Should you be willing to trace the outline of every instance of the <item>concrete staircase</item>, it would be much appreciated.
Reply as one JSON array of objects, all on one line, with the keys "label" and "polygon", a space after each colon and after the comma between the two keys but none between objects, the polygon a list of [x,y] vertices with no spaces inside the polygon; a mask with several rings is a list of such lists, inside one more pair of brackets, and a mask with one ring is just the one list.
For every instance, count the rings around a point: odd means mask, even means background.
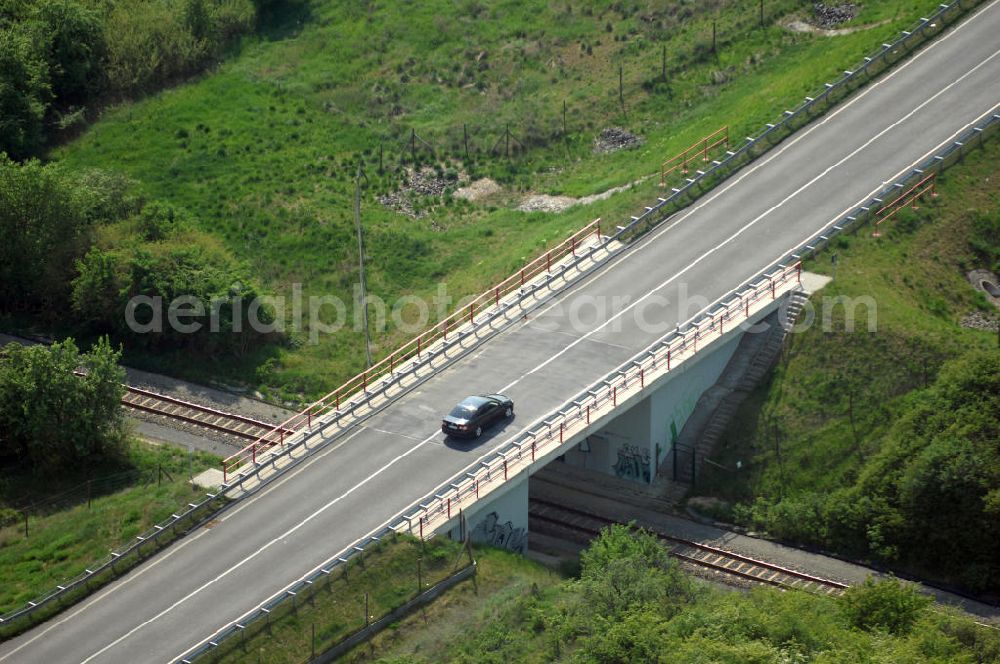
[{"label": "concrete staircase", "polygon": [[717,382],[702,395],[678,437],[678,461],[675,475],[672,461],[661,466],[660,477],[669,481],[666,490],[670,496],[682,496],[692,482],[691,454],[694,454],[693,471],[696,475],[705,460],[710,459],[717,442],[748,395],[770,371],[779,357],[789,332],[794,326],[809,296],[802,292],[795,292],[789,296],[788,303],[765,319],[766,329],[757,333],[749,332],[742,337],[739,346]]}]

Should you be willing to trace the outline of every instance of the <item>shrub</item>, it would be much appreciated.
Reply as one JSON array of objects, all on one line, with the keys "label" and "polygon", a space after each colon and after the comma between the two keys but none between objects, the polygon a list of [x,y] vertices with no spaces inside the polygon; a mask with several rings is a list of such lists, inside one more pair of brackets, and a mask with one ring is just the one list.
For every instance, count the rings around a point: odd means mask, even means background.
[{"label": "shrub", "polygon": [[862,585],[850,587],[841,599],[841,608],[846,617],[854,627],[868,631],[886,631],[895,635],[903,635],[908,633],[919,616],[920,612],[932,603],[931,598],[921,595],[915,586],[902,583],[894,577],[878,581],[869,576]]}]

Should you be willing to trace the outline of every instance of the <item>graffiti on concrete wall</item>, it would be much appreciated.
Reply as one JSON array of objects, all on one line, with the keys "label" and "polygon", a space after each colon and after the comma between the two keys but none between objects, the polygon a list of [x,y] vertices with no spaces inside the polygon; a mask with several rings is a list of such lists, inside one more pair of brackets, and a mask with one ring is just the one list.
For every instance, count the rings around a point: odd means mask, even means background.
[{"label": "graffiti on concrete wall", "polygon": [[524,553],[527,548],[527,532],[525,528],[514,527],[511,520],[501,524],[499,516],[496,511],[488,513],[472,530],[470,536],[473,541],[479,543],[484,543],[511,551]]},{"label": "graffiti on concrete wall", "polygon": [[613,467],[614,472],[617,477],[648,482],[650,481],[651,462],[649,450],[626,444],[618,448],[617,455],[617,460]]}]

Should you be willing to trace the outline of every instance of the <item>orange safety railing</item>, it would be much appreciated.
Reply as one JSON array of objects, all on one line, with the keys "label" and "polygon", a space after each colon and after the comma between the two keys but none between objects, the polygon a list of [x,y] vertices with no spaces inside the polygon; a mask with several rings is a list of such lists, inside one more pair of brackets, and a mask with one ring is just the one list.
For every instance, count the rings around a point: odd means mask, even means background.
[{"label": "orange safety railing", "polygon": [[917,203],[919,198],[929,192],[932,197],[936,197],[936,171],[923,178],[899,196],[890,204],[880,209],[876,215],[875,222],[875,231],[871,234],[875,237],[880,237],[879,225],[893,217],[902,209],[909,205],[914,210],[918,209]]},{"label": "orange safety railing", "polygon": [[405,516],[391,528],[397,532],[406,531],[423,538],[435,532],[464,509],[501,485],[510,478],[524,471],[542,455],[552,453],[574,436],[588,431],[590,426],[632,397],[636,396],[655,380],[693,358],[707,344],[719,339],[764,310],[780,296],[799,287],[801,280],[801,263],[797,262],[764,277],[733,297],[716,311],[706,316],[686,331],[664,340],[638,358],[628,362],[588,391],[585,397],[574,401],[558,411],[557,415],[522,436],[507,449],[497,452],[492,458],[478,462],[455,478],[448,489],[421,503],[418,512]]},{"label": "orange safety railing", "polygon": [[447,341],[448,335],[467,323],[474,324],[477,316],[500,304],[501,298],[519,289],[543,272],[549,272],[560,259],[571,254],[575,256],[578,249],[582,247],[590,236],[600,239],[600,219],[596,219],[558,245],[535,259],[506,279],[478,296],[466,305],[421,334],[398,348],[380,361],[334,390],[223,461],[224,482],[228,482],[229,473],[249,462],[256,464],[259,455],[277,445],[284,445],[290,431],[296,432],[304,428],[311,428],[313,420],[333,411],[339,411],[342,402],[347,403],[355,393],[366,391],[381,378],[389,374],[412,358],[420,359],[434,342],[441,340]]},{"label": "orange safety railing", "polygon": [[708,152],[723,144],[728,150],[729,144],[729,126],[725,126],[707,136],[674,157],[661,164],[660,179],[660,186],[665,188],[668,175],[679,169],[685,175],[688,171],[687,165],[699,157],[705,162],[709,161]]}]

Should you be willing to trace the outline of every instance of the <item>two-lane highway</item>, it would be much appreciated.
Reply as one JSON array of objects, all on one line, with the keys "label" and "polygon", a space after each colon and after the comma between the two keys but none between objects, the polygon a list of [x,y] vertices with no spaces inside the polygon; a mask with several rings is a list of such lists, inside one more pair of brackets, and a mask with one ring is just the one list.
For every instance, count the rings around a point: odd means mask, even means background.
[{"label": "two-lane highway", "polygon": [[[169,662],[359,538],[370,533],[461,470],[555,408],[663,334],[799,246],[820,228],[872,195],[885,181],[892,181],[1000,101],[1000,0],[995,0],[889,74],[792,137],[523,322],[512,326],[337,440],[326,449],[225,514],[221,521],[180,541],[90,599],[24,635],[0,645],[0,662]],[[441,415],[463,395],[500,390],[510,393],[517,405],[516,419],[479,441],[460,443],[445,440],[438,430]]]}]

